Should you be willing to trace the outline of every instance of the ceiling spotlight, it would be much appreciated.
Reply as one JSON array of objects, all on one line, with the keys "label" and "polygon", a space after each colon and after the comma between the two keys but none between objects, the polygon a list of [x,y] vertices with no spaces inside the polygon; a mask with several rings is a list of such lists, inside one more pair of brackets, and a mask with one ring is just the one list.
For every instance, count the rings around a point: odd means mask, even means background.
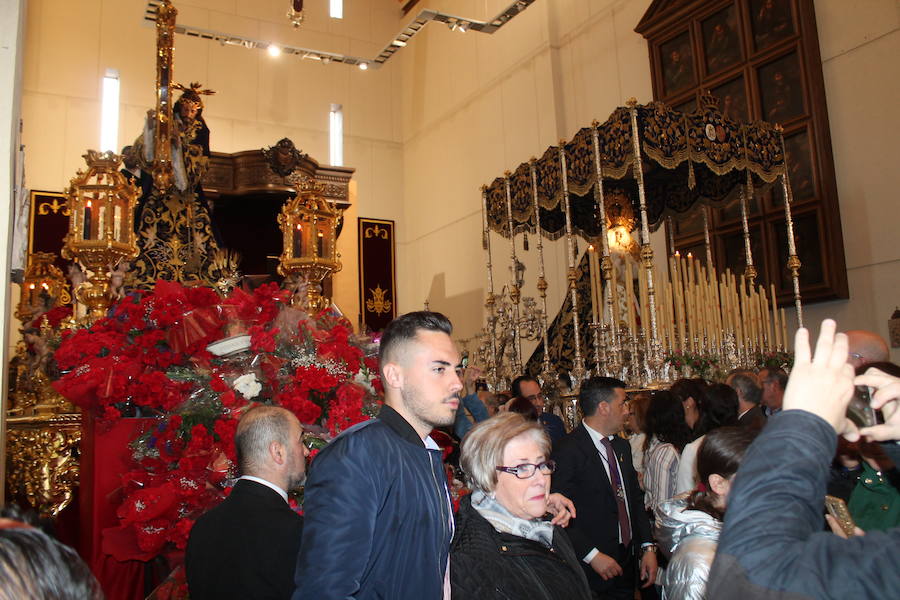
[{"label": "ceiling spotlight", "polygon": [[360,70],[364,70],[364,71],[368,69],[368,63],[364,62],[362,62],[358,64]]},{"label": "ceiling spotlight", "polygon": [[453,20],[447,21],[447,25],[448,27],[451,31],[455,31],[458,27],[458,23],[455,19]]},{"label": "ceiling spotlight", "polygon": [[400,40],[392,40],[391,45],[398,47],[405,47],[407,44],[407,42]]},{"label": "ceiling spotlight", "polygon": [[268,54],[272,57],[277,57],[281,54],[281,50],[278,46],[274,44],[270,44],[267,49]]},{"label": "ceiling spotlight", "polygon": [[322,63],[328,65],[326,64],[330,64],[332,60],[332,58],[328,56],[322,56],[321,59]]},{"label": "ceiling spotlight", "polygon": [[464,21],[459,24],[458,29],[460,32],[465,33],[468,29],[470,23],[466,21]]}]

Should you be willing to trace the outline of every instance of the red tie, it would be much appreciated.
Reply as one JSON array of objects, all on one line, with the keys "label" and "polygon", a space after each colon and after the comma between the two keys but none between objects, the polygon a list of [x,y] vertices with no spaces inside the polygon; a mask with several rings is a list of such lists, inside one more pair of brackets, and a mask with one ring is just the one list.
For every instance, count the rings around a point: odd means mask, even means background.
[{"label": "red tie", "polygon": [[625,502],[625,491],[622,482],[617,460],[610,440],[605,436],[600,439],[607,455],[611,481],[616,498],[618,511],[618,517],[621,536],[623,545],[627,547],[631,540],[631,527]]}]

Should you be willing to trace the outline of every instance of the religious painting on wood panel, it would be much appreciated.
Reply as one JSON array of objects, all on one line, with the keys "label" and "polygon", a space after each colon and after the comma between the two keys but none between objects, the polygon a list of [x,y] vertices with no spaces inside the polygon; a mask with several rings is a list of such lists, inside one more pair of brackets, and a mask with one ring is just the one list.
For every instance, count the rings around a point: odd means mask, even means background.
[{"label": "religious painting on wood panel", "polygon": [[720,108],[722,113],[725,117],[735,121],[749,121],[749,115],[747,98],[743,75],[716,87],[711,90],[712,95],[720,99]]},{"label": "religious painting on wood panel", "polygon": [[[719,99],[718,109],[726,118],[738,124],[759,121],[782,126],[789,184],[799,227],[807,227],[805,247],[798,243],[797,250],[803,265],[799,272],[802,298],[807,302],[849,297],[847,279],[823,77],[814,0],[653,0],[635,29],[648,40],[654,97],[680,111],[691,111],[707,92]],[[753,253],[754,264],[760,273],[767,271],[783,302],[793,298],[793,287],[785,265],[788,254],[784,222],[783,182],[754,178],[755,198],[746,199],[754,246],[761,244],[762,251]],[[743,258],[740,204],[736,188],[720,205],[713,207],[709,231],[716,264],[739,266]],[[677,224],[673,235],[675,247],[693,244],[698,238],[695,224]],[[747,181],[743,172],[734,180]]]},{"label": "religious painting on wood panel", "polygon": [[[784,138],[786,157],[791,185],[793,201],[796,202],[810,199],[815,196],[815,187],[811,157],[809,136],[807,130],[802,130]],[[782,195],[780,191],[776,192],[777,206],[782,206]]]},{"label": "religious painting on wood panel", "polygon": [[[718,212],[717,224],[723,224],[739,221],[741,218],[740,199],[736,196],[722,205]],[[759,214],[760,208],[758,197],[756,196],[747,200],[747,213],[749,219]]]},{"label": "religious painting on wood panel", "polygon": [[[822,240],[819,233],[820,227],[817,209],[793,217],[793,223],[794,237],[798,256],[802,265],[799,272],[800,285],[804,287],[825,284],[825,276],[822,255]],[[790,290],[792,285],[791,273],[787,266],[787,259],[783,252],[776,255],[779,268],[779,284],[781,290]],[[784,248],[787,244],[787,229],[784,221],[773,224],[777,248]]]},{"label": "religious painting on wood panel", "polygon": [[[745,271],[747,262],[746,255],[746,248],[743,233],[740,229],[729,233],[722,234],[721,238],[724,264],[720,266],[720,270],[730,269],[733,274],[742,275]],[[749,229],[750,233],[751,251],[755,265],[757,269],[760,282],[766,282],[764,263],[762,229],[757,225]]]},{"label": "religious painting on wood panel", "polygon": [[693,58],[690,40],[688,32],[684,32],[668,42],[661,44],[661,58],[664,81],[666,92],[670,94],[686,88],[693,84],[695,80],[693,65]]},{"label": "religious painting on wood panel", "polygon": [[796,53],[793,52],[759,68],[759,83],[764,120],[774,123],[784,123],[804,114],[804,98],[799,61]]},{"label": "religious painting on wood panel", "polygon": [[704,47],[704,54],[707,74],[714,74],[741,61],[741,46],[734,6],[729,6],[702,22],[702,27]]},{"label": "religious painting on wood panel", "polygon": [[794,29],[791,4],[791,0],[750,0],[750,19],[754,42],[756,50],[762,50],[794,34]]}]

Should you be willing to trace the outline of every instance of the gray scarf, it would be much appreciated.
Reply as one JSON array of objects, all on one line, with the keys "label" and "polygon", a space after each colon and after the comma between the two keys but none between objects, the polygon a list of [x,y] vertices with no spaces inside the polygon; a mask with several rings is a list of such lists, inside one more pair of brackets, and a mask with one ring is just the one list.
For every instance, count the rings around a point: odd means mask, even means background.
[{"label": "gray scarf", "polygon": [[493,497],[488,495],[481,491],[476,490],[471,493],[471,502],[476,511],[490,523],[498,532],[507,533],[538,542],[549,548],[552,547],[553,531],[553,525],[549,522],[538,519],[526,520],[513,515]]}]

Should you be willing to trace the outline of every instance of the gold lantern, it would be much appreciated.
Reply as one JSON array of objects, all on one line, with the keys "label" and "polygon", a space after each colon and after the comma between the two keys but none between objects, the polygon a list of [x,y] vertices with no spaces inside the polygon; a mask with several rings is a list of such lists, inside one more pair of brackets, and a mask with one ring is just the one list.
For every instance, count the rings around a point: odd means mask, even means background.
[{"label": "gold lantern", "polygon": [[292,303],[312,314],[319,312],[329,306],[331,300],[322,295],[322,283],[326,277],[341,270],[342,266],[336,251],[336,231],[340,212],[317,190],[306,190],[301,192],[284,206],[278,219],[283,235],[283,249],[278,268],[280,274],[289,278],[289,285],[295,287],[296,292]]},{"label": "gold lantern", "polygon": [[28,265],[25,271],[21,285],[21,294],[19,303],[15,313],[16,317],[24,323],[28,323],[41,314],[61,305],[68,304],[71,300],[67,287],[67,282],[61,270],[54,265],[56,254],[45,252],[36,252],[28,255]]},{"label": "gold lantern", "polygon": [[87,280],[74,291],[76,299],[86,305],[88,310],[85,320],[88,325],[105,315],[109,302],[110,273],[122,259],[131,259],[139,255],[133,228],[135,204],[140,190],[119,172],[120,157],[111,152],[100,153],[90,149],[84,156],[88,167],[86,172],[79,170],[72,179],[66,192],[67,204],[70,211],[68,232],[64,240],[62,255],[68,259],[77,260],[87,272]]}]

